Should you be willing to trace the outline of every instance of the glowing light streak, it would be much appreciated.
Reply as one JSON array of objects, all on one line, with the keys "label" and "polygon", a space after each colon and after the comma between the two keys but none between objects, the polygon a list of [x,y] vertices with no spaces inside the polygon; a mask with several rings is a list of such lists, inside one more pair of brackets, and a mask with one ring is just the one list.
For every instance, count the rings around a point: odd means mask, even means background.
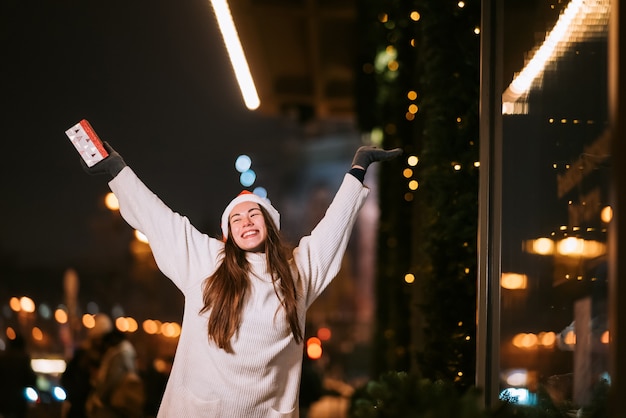
[{"label": "glowing light streak", "polygon": [[244,102],[247,108],[251,110],[257,109],[260,105],[260,100],[239,38],[228,4],[227,0],[210,0],[216,15],[217,21],[237,80],[239,85]]},{"label": "glowing light streak", "polygon": [[[553,29],[549,32],[541,46],[537,49],[532,57],[512,81],[502,96],[502,114],[524,113],[528,111],[526,104],[515,102],[529,91],[534,81],[542,75],[548,63],[559,56],[573,43],[595,36],[600,32],[605,31],[609,12],[609,2],[602,0],[587,2],[583,0],[572,0],[561,14]],[[594,25],[605,26],[600,31],[589,27]]]}]

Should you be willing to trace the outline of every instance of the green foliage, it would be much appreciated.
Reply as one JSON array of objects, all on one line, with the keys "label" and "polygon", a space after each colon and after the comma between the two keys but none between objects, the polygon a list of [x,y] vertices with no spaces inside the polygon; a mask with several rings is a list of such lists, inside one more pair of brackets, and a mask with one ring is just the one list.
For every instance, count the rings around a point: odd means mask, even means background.
[{"label": "green foliage", "polygon": [[349,412],[349,418],[434,418],[442,417],[471,418],[487,417],[479,405],[479,392],[471,388],[461,395],[453,384],[442,381],[432,381],[402,372],[389,372],[382,375],[379,380],[369,382],[366,386],[355,392]]},{"label": "green foliage", "polygon": [[606,408],[609,384],[603,381],[598,385],[588,406],[578,409],[567,402],[556,406],[542,386],[538,391],[536,404],[531,406],[518,404],[516,398],[504,399],[495,407],[491,409],[482,407],[480,401],[481,392],[473,386],[462,391],[450,381],[440,380],[435,381],[418,377],[417,375],[404,372],[387,372],[382,374],[378,380],[372,380],[354,392],[348,413],[348,418],[518,418],[608,418],[608,412]]},{"label": "green foliage", "polygon": [[[378,311],[375,347],[375,373],[396,369],[420,371],[422,376],[435,380],[443,379],[453,381],[461,388],[474,384],[478,198],[478,168],[473,164],[478,161],[479,37],[473,30],[480,25],[480,0],[467,0],[461,8],[456,1],[428,0],[373,0],[358,3],[361,40],[357,101],[360,127],[365,133],[374,129],[383,133],[382,146],[386,148],[403,147],[406,154],[417,155],[420,160],[411,179],[419,181],[418,190],[410,190],[403,175],[406,160],[380,166],[380,190],[381,224],[379,235],[377,302]],[[406,118],[409,104],[416,104],[420,110],[411,118]],[[409,286],[403,281],[406,273],[415,274],[415,283]],[[386,58],[398,65],[379,65]],[[412,90],[418,94],[412,101],[406,94]],[[419,19],[411,18],[411,12],[419,12]]]}]

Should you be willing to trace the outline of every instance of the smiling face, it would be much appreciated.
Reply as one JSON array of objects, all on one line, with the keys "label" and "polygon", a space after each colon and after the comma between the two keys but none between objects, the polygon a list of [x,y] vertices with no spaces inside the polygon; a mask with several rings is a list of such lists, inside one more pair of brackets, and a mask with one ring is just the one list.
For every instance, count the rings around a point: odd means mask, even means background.
[{"label": "smiling face", "polygon": [[264,216],[258,204],[250,201],[237,204],[233,209],[229,215],[229,227],[231,235],[236,245],[243,250],[255,252],[263,252],[265,249],[265,243],[267,236],[267,229]]}]

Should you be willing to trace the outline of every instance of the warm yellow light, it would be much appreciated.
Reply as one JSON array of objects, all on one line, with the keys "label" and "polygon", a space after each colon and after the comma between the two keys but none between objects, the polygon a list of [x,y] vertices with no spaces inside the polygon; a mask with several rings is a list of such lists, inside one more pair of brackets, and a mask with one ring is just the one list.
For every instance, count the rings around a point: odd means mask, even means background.
[{"label": "warm yellow light", "polygon": [[538,334],[538,340],[539,344],[546,347],[550,347],[554,345],[556,341],[556,334],[553,332],[542,332]]},{"label": "warm yellow light", "polygon": [[212,6],[216,15],[217,21],[240,89],[245,104],[248,109],[253,110],[257,109],[260,105],[260,100],[242,47],[229,7],[227,0],[211,0]]},{"label": "warm yellow light", "polygon": [[513,345],[519,348],[529,349],[535,347],[537,344],[538,339],[536,335],[532,333],[521,333],[514,336],[512,341]]},{"label": "warm yellow light", "polygon": [[560,241],[557,245],[557,249],[560,255],[582,255],[584,246],[584,242],[582,239],[574,237],[569,237]]},{"label": "warm yellow light", "polygon": [[306,351],[308,357],[314,360],[321,358],[323,350],[322,349],[321,342],[317,337],[312,337],[307,340],[306,346],[307,344]]},{"label": "warm yellow light", "polygon": [[55,310],[54,316],[56,321],[60,324],[64,324],[68,322],[68,315],[66,311],[63,309],[59,308]]},{"label": "warm yellow light", "polygon": [[127,332],[132,333],[136,332],[138,329],[138,324],[136,320],[134,318],[130,317],[126,317],[126,322]]},{"label": "warm yellow light", "polygon": [[410,190],[415,190],[417,189],[419,185],[417,181],[415,180],[411,180],[408,186]]},{"label": "warm yellow light", "polygon": [[83,314],[82,317],[82,323],[85,328],[90,329],[94,328],[96,323],[95,318],[95,316],[91,314]]},{"label": "warm yellow light", "polygon": [[104,200],[105,202],[105,206],[110,210],[119,210],[119,202],[116,196],[111,192],[107,193]]},{"label": "warm yellow light", "polygon": [[514,346],[519,348],[522,347],[522,340],[525,335],[524,333],[519,333],[514,336],[512,340],[512,343]]},{"label": "warm yellow light", "polygon": [[465,2],[463,1],[459,1],[457,4],[459,8],[464,8],[465,6]]},{"label": "warm yellow light", "polygon": [[18,312],[21,310],[21,306],[19,298],[15,297],[11,297],[9,301],[9,305],[12,311],[13,310],[14,312]]},{"label": "warm yellow light", "polygon": [[531,348],[536,346],[537,344],[538,339],[536,335],[532,333],[527,333],[522,340],[522,346],[525,348]]},{"label": "warm yellow light", "polygon": [[527,289],[527,277],[525,274],[513,273],[502,273],[501,282],[501,287],[507,289],[514,290]]},{"label": "warm yellow light", "polygon": [[37,327],[34,327],[31,332],[31,333],[33,340],[38,341],[42,341],[43,339],[43,333],[41,329]]},{"label": "warm yellow light", "polygon": [[411,100],[416,100],[417,96],[417,92],[413,91],[409,91],[407,94],[408,99]]},{"label": "warm yellow light", "polygon": [[415,11],[412,11],[410,14],[410,18],[414,21],[418,21],[420,18],[421,17],[419,12]]},{"label": "warm yellow light", "polygon": [[8,339],[13,340],[17,338],[17,334],[15,330],[11,327],[7,327],[6,331],[5,332]]},{"label": "warm yellow light", "polygon": [[601,218],[602,222],[607,223],[608,223],[612,220],[613,212],[611,207],[609,206],[605,206],[601,211]]},{"label": "warm yellow light", "polygon": [[610,340],[609,331],[607,330],[608,331],[604,331],[601,336],[601,343],[605,344],[609,344]]},{"label": "warm yellow light", "polygon": [[461,170],[462,166],[460,164],[456,163],[453,165],[453,169],[456,171],[457,171]]},{"label": "warm yellow light", "polygon": [[180,334],[180,325],[174,322],[166,322],[168,323],[163,323],[161,326],[161,333],[165,336],[171,338],[176,338],[181,335]]},{"label": "warm yellow light", "polygon": [[159,327],[157,323],[153,320],[146,320],[142,323],[142,327],[144,331],[148,334],[157,334],[159,330]]},{"label": "warm yellow light", "polygon": [[407,160],[407,164],[410,166],[416,166],[419,160],[417,156],[409,156]]},{"label": "warm yellow light", "polygon": [[413,176],[413,170],[409,168],[405,168],[403,171],[403,175],[405,178],[409,178]]},{"label": "warm yellow light", "polygon": [[154,369],[166,375],[168,375],[171,371],[171,363],[162,359],[158,358],[156,359],[155,359],[153,363]]},{"label": "warm yellow light", "polygon": [[576,335],[574,331],[572,330],[571,330],[567,332],[564,338],[564,343],[568,345],[575,345],[576,343]]},{"label": "warm yellow light", "polygon": [[23,312],[32,313],[35,311],[35,303],[31,298],[24,296],[20,299],[20,307]]},{"label": "warm yellow light", "polygon": [[409,284],[414,283],[415,279],[415,276],[413,274],[409,273],[407,274],[406,274],[404,278],[405,282]]},{"label": "warm yellow light", "polygon": [[116,328],[121,331],[124,332],[132,333],[137,331],[138,327],[138,325],[135,319],[131,317],[118,317],[115,321]]},{"label": "warm yellow light", "polygon": [[125,332],[128,330],[128,324],[125,318],[123,317],[119,317],[115,319],[115,324],[116,328],[120,331]]},{"label": "warm yellow light", "polygon": [[555,245],[554,241],[548,238],[543,237],[531,241],[531,252],[537,254],[542,255],[546,255],[553,254],[554,252]]},{"label": "warm yellow light", "polygon": [[576,257],[595,258],[600,256],[606,254],[606,244],[592,240],[586,240],[574,237],[569,237],[560,241],[557,245],[557,250],[560,255],[571,257]]},{"label": "warm yellow light", "polygon": [[418,106],[414,104],[410,104],[408,108],[408,112],[412,114],[416,114],[418,111]]}]

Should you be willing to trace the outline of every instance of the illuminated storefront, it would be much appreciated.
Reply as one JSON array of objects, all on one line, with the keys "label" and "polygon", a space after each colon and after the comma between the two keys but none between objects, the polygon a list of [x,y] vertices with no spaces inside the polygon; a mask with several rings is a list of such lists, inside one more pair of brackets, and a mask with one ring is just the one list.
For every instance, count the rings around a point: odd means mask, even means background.
[{"label": "illuminated storefront", "polygon": [[625,293],[619,286],[620,257],[612,255],[620,252],[619,202],[615,197],[623,187],[615,178],[617,142],[623,129],[615,116],[617,100],[611,100],[610,92],[619,87],[619,71],[614,71],[619,54],[612,22],[618,16],[611,16],[618,8],[607,0],[550,2],[534,1],[484,2],[482,73],[480,263],[478,385],[484,387],[486,403],[492,404],[499,398],[513,398],[516,402],[534,404],[543,396],[559,407],[577,409],[597,403],[607,403],[606,392],[618,393],[625,388],[617,372],[624,367],[616,357],[620,319],[617,292]]}]

